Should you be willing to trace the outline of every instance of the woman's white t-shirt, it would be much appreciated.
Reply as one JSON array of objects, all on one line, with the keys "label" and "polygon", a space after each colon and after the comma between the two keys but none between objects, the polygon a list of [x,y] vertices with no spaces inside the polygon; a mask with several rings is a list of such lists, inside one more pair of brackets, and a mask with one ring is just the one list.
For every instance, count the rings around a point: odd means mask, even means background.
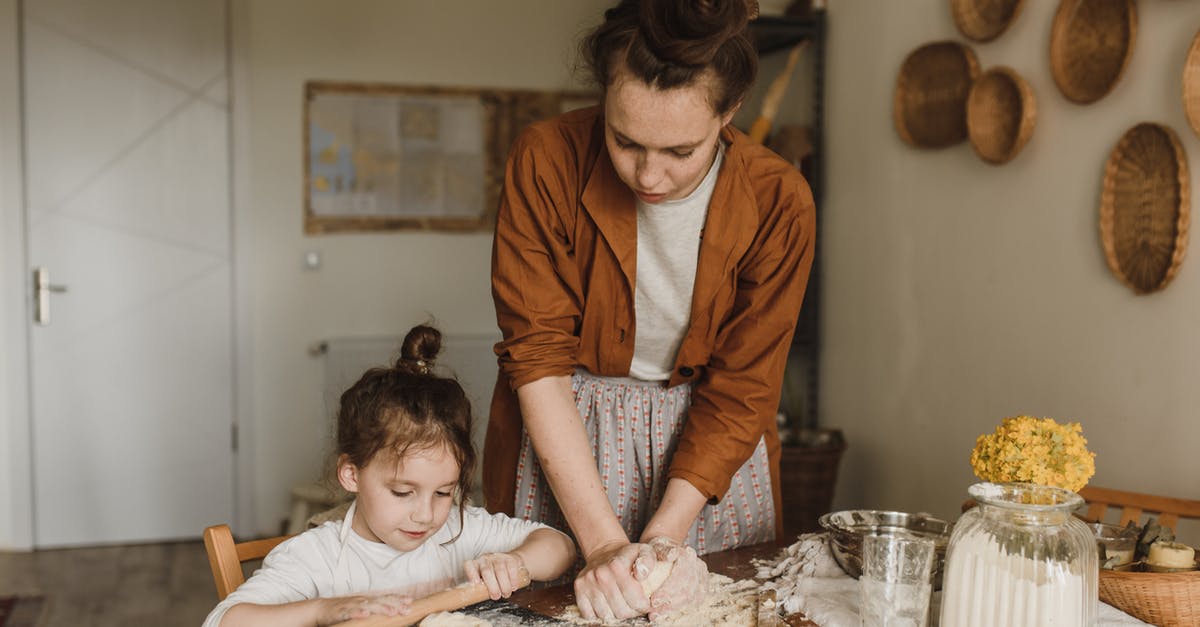
[{"label": "woman's white t-shirt", "polygon": [[[416,550],[400,552],[385,544],[366,540],[353,531],[351,524],[355,509],[353,504],[342,521],[331,521],[283,542],[267,555],[260,569],[218,605],[207,617],[203,627],[217,627],[227,610],[238,603],[280,604],[322,597],[335,597],[353,594],[395,592],[419,598],[445,589],[465,580],[463,564],[485,553],[510,551],[520,546],[531,532],[547,525],[511,518],[502,514],[490,514],[482,508],[466,506],[461,523],[458,509],[453,507],[446,523]],[[447,544],[462,528],[462,534]]]}]

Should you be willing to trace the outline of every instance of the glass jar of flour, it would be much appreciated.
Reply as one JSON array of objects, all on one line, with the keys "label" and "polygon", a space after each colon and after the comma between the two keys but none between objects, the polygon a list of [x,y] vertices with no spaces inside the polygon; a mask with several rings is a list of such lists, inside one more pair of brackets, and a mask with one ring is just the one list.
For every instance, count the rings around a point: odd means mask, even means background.
[{"label": "glass jar of flour", "polygon": [[967,490],[978,505],[964,513],[954,527],[947,550],[940,618],[940,627],[1092,627],[1097,617],[1099,564],[1094,536],[1085,523],[1071,514],[1084,502],[1078,494],[1061,488],[1019,483],[978,483]]}]

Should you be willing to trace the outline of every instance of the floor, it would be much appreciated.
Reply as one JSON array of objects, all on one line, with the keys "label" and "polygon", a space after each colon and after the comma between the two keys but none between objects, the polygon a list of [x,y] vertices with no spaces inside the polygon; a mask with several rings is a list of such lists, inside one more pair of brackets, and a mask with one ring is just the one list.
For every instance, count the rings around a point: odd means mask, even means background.
[{"label": "floor", "polygon": [[197,627],[216,603],[216,594],[203,543],[196,542],[49,550],[20,553],[0,552],[0,595],[43,594],[48,601],[41,627],[176,626]]}]

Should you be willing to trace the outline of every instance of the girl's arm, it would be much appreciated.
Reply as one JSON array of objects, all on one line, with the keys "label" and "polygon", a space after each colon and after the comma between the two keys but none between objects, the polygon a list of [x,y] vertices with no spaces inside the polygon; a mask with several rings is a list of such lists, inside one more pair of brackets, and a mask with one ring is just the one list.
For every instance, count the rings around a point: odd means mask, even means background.
[{"label": "girl's arm", "polygon": [[264,605],[249,603],[241,603],[233,606],[225,614],[220,623],[220,627],[250,627],[269,624],[308,626],[322,626],[335,624],[357,618],[364,618],[371,615],[394,616],[408,613],[411,601],[410,597],[391,594],[373,596],[362,595],[331,598],[319,598],[276,605]]},{"label": "girl's arm", "polygon": [[492,599],[506,598],[520,586],[520,570],[525,568],[531,580],[548,581],[560,575],[573,563],[575,554],[574,544],[569,537],[559,531],[547,528],[541,528],[533,530],[521,545],[509,552],[484,554],[464,563],[464,570],[469,581],[477,583],[482,582],[486,584]]},{"label": "girl's arm", "polygon": [[584,617],[629,618],[643,614],[650,608],[640,585],[631,574],[633,561],[638,555],[638,546],[631,543],[615,514],[604,490],[583,421],[576,407],[569,376],[544,377],[519,387],[517,392],[525,427],[556,500],[579,544],[587,563],[575,582],[576,600]]}]

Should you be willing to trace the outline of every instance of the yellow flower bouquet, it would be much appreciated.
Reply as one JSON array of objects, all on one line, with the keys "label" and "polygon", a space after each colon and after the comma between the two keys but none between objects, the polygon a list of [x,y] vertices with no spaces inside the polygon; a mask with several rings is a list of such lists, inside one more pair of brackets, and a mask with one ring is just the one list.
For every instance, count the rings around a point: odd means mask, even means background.
[{"label": "yellow flower bouquet", "polygon": [[971,456],[971,465],[976,475],[982,480],[992,482],[1023,482],[1064,488],[1076,492],[1085,486],[1095,472],[1094,453],[1089,451],[1079,423],[1060,424],[1051,418],[1039,418],[1023,415],[1004,419],[994,433],[979,436]]}]

